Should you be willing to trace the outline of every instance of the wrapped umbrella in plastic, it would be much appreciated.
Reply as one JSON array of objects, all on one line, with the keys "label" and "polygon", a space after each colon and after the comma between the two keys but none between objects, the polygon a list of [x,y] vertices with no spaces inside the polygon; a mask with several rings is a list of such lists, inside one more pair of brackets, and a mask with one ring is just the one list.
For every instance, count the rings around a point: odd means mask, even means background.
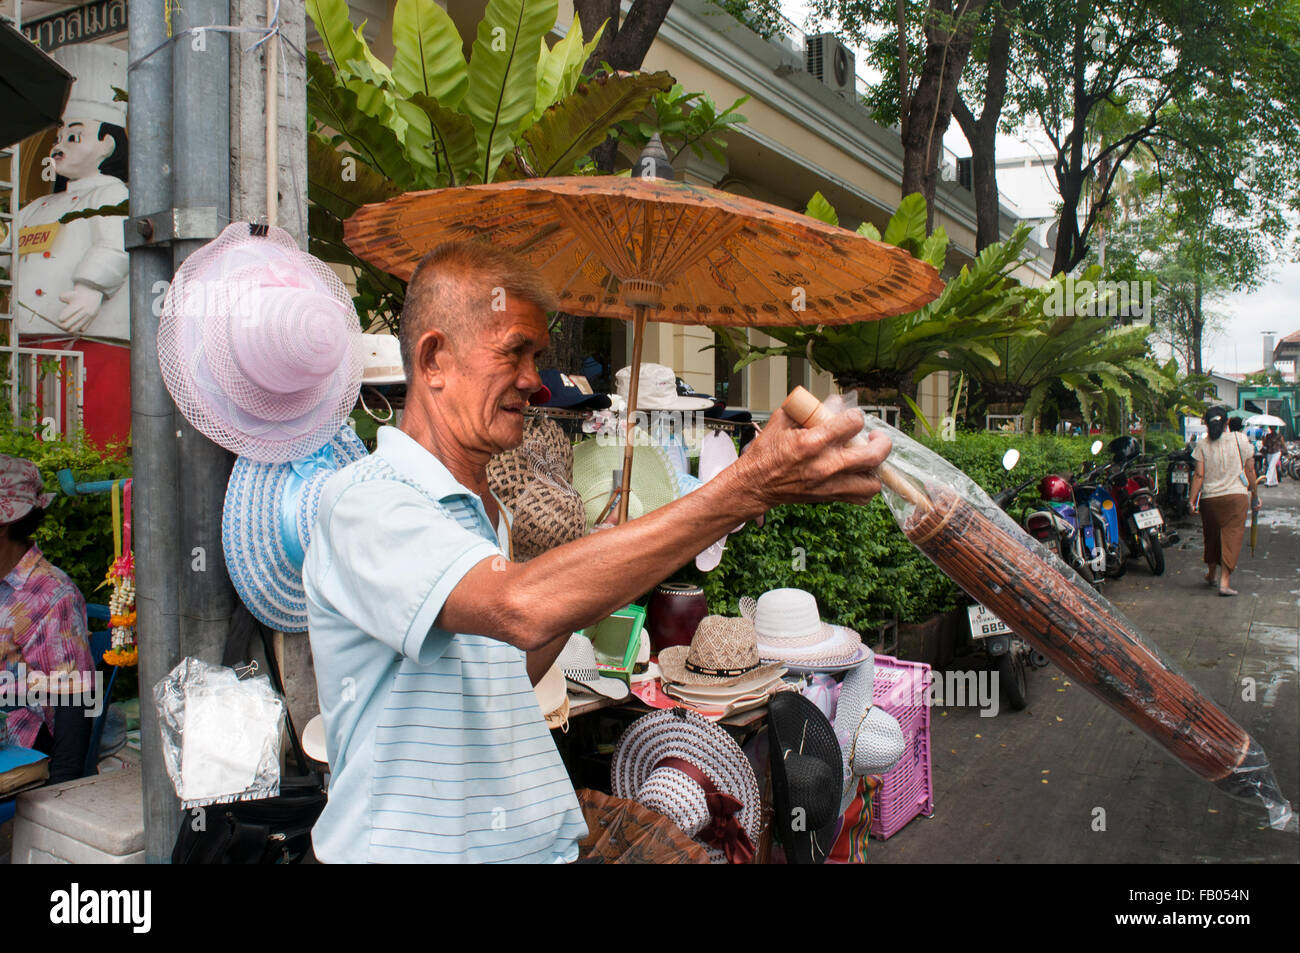
[{"label": "wrapped umbrella in plastic", "polygon": [[[904,533],[942,572],[1080,684],[1162,746],[1196,774],[1232,796],[1257,802],[1266,809],[1272,828],[1295,826],[1290,804],[1281,793],[1264,750],[1212,700],[1190,684],[1173,663],[1146,640],[1105,598],[1081,584],[1061,561],[1022,531],[971,479],[936,454],[885,423],[868,416],[863,430],[880,429],[894,441],[890,457],[878,470],[886,500]],[[815,426],[831,413],[802,387],[794,389],[782,408],[799,425]]]}]

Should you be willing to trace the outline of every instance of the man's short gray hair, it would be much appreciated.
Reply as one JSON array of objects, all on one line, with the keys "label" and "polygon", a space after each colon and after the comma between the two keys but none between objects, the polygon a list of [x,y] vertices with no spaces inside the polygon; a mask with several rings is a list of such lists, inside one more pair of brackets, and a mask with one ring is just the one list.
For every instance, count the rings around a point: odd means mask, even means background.
[{"label": "man's short gray hair", "polygon": [[399,338],[404,371],[409,381],[412,374],[417,343],[424,334],[433,329],[443,331],[454,350],[469,340],[487,317],[501,310],[505,295],[534,305],[544,312],[556,311],[556,298],[539,272],[520,256],[510,251],[481,242],[462,241],[441,244],[422,258],[408,284],[401,320]]}]

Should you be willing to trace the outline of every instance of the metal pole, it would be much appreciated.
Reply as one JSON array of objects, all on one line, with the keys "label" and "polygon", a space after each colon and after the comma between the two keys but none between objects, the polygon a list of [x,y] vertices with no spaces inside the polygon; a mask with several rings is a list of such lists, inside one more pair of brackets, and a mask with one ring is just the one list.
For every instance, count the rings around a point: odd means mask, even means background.
[{"label": "metal pole", "polygon": [[[157,353],[154,302],[173,274],[171,251],[165,245],[130,249],[131,353],[131,382],[134,500],[134,538],[137,572],[136,597],[140,651],[141,737],[146,858],[150,863],[168,860],[181,812],[162,760],[160,736],[151,692],[153,687],[180,659],[176,578],[182,567],[176,530],[178,504],[177,413],[161,377]],[[130,205],[132,216],[146,215],[171,207],[172,49],[164,48],[129,73]],[[163,4],[137,3],[128,5],[129,59],[133,63],[167,38]]]},{"label": "metal pole", "polygon": [[[221,542],[221,518],[226,486],[234,456],[194,430],[188,423],[182,423],[179,456],[180,509],[176,526],[179,550],[179,604],[182,654],[220,665],[236,600],[226,569]],[[228,221],[230,208],[230,43],[239,42],[235,35],[209,31],[184,37],[174,45],[172,163],[174,178],[174,203],[177,208],[216,207],[218,222]],[[229,0],[190,0],[172,14],[175,31],[230,23]],[[173,243],[173,262],[177,268],[192,253],[206,243],[206,239],[188,239]]]}]

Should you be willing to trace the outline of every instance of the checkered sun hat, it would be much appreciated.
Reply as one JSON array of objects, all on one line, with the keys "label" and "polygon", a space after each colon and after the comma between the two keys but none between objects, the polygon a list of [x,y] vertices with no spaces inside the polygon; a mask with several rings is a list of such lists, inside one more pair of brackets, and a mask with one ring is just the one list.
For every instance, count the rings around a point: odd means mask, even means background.
[{"label": "checkered sun hat", "polygon": [[365,447],[350,428],[343,425],[326,445],[310,456],[287,463],[268,464],[241,457],[236,460],[230,476],[223,510],[222,537],[227,567],[233,584],[242,601],[257,619],[273,629],[292,633],[308,630],[302,568],[325,482],[339,469],[366,456]]},{"label": "checkered sun hat", "polygon": [[712,863],[747,863],[759,838],[762,802],[752,765],[733,737],[695,712],[680,708],[657,711],[632,722],[619,739],[611,762],[613,796],[631,799],[667,817],[685,833],[704,845]]}]

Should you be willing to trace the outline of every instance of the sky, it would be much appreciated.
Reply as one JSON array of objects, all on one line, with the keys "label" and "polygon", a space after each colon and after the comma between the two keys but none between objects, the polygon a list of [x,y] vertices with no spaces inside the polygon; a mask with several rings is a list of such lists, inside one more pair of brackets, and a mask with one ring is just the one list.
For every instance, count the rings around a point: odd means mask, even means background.
[{"label": "sky", "polygon": [[[1203,343],[1202,363],[1207,369],[1236,374],[1243,374],[1258,370],[1264,365],[1262,332],[1274,332],[1275,341],[1300,329],[1300,263],[1283,261],[1277,265],[1262,287],[1253,292],[1234,294],[1211,305],[1212,310],[1222,318],[1222,329],[1208,333]],[[1004,194],[1024,210],[1042,209],[1057,200],[1054,185],[1045,169],[1040,183],[1029,183],[1022,173],[1013,181],[999,177],[999,184]],[[783,14],[797,26],[805,27],[808,5],[804,0],[782,0]],[[954,121],[945,137],[945,144],[959,155],[969,155],[969,148]]]}]

